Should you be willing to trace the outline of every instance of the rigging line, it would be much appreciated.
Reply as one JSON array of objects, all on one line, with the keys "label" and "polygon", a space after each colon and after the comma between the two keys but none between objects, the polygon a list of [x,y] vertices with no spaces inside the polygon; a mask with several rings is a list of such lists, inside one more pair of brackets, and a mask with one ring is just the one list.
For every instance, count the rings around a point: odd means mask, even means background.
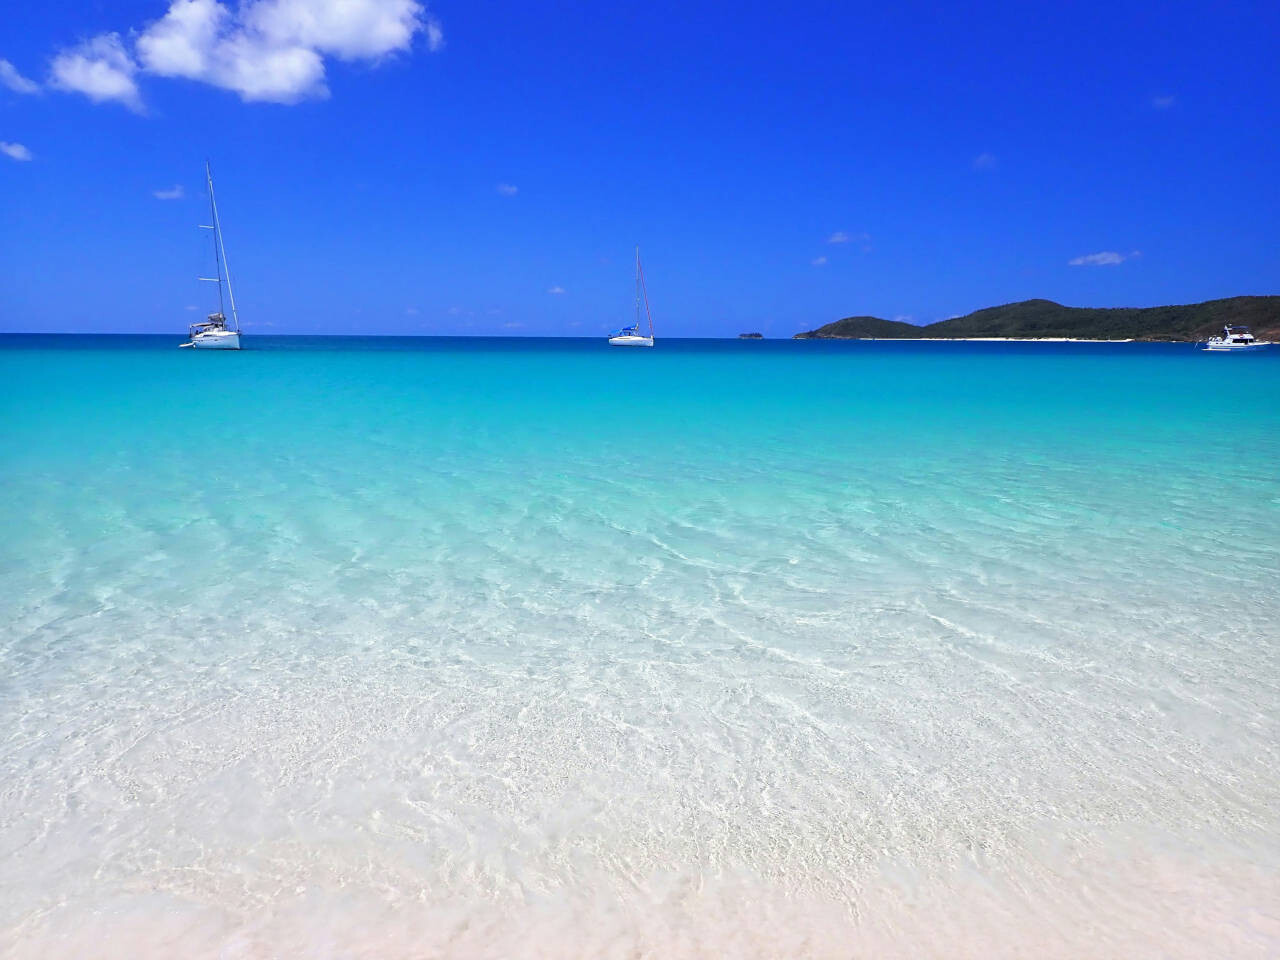
[{"label": "rigging line", "polygon": [[638,280],[640,288],[643,292],[645,310],[649,325],[649,338],[653,339],[653,323],[650,305],[647,294],[647,285],[644,280],[643,268],[640,263],[637,250],[637,264]]},{"label": "rigging line", "polygon": [[219,220],[217,212],[210,166],[206,159],[206,171],[217,242],[221,255],[222,266],[226,277],[227,292],[230,303],[234,328],[238,332],[239,330],[238,313],[236,307],[227,258]]}]

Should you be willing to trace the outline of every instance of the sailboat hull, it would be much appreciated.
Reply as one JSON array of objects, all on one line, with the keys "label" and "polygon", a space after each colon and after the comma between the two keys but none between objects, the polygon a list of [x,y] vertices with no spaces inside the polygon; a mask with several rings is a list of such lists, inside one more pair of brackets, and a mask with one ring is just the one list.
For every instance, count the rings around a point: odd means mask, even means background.
[{"label": "sailboat hull", "polygon": [[646,347],[654,347],[654,339],[651,337],[635,336],[618,336],[609,338],[609,344],[615,346]]},{"label": "sailboat hull", "polygon": [[199,349],[232,350],[241,349],[240,334],[236,331],[225,331],[227,332],[206,333],[194,336],[188,345],[194,348]]}]

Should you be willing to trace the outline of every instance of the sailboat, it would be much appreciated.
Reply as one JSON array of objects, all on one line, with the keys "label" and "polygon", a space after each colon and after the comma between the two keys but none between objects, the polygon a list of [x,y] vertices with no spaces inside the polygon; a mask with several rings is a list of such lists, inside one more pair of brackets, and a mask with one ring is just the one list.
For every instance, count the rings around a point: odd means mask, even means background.
[{"label": "sailboat", "polygon": [[[189,325],[189,341],[179,346],[186,348],[232,350],[241,349],[241,333],[216,203],[210,165],[206,160],[206,177],[211,209],[212,224],[200,227],[212,231],[217,275],[212,278],[200,276],[200,280],[218,284],[219,312],[209,314],[204,322]],[[223,290],[224,283],[231,311],[230,325],[225,314]]]},{"label": "sailboat", "polygon": [[[636,318],[633,324],[611,334],[607,343],[616,346],[627,346],[650,347],[654,345],[653,323],[639,253],[640,248],[636,247]],[[644,311],[648,321],[648,332],[647,336],[640,331],[642,298],[643,299]]]}]

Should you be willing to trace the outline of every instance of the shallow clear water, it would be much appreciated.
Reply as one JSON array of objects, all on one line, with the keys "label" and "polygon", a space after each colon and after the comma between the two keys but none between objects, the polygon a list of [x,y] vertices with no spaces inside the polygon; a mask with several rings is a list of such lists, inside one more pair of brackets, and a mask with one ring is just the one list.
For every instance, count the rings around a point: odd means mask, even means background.
[{"label": "shallow clear water", "polygon": [[252,338],[238,355],[177,351],[174,338],[0,337],[0,953],[13,956],[616,957],[751,956],[1275,956],[1280,948],[1280,353],[1210,357],[1183,345],[747,342],[662,341],[653,351],[619,351],[593,341]]}]

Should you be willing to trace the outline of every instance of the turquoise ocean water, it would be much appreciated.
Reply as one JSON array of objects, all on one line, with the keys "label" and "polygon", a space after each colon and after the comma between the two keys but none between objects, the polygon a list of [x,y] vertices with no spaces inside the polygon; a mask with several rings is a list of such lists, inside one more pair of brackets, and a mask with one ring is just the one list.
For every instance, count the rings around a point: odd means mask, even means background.
[{"label": "turquoise ocean water", "polygon": [[1218,357],[1181,345],[660,341],[653,351],[612,350],[599,341],[251,337],[240,354],[176,350],[177,338],[0,336],[0,955],[21,957],[1276,956],[1280,945],[1280,352]]}]

